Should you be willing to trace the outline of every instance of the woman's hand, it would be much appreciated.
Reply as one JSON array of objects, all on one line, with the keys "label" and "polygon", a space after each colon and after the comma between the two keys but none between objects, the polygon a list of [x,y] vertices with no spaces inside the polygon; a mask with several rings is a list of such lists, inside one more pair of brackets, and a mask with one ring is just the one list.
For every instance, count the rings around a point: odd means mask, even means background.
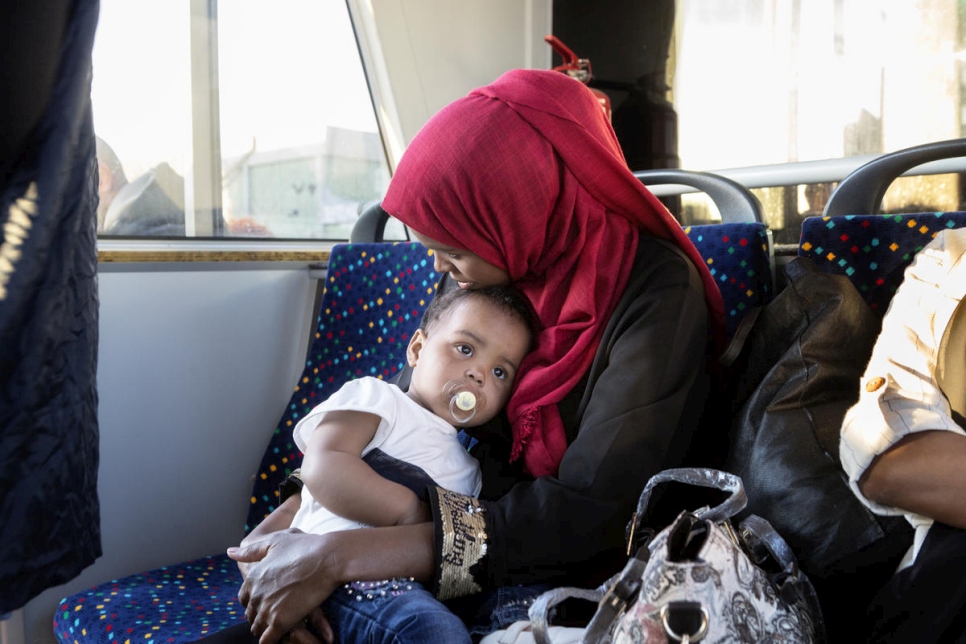
[{"label": "woman's hand", "polygon": [[246,578],[239,592],[239,599],[244,607],[253,635],[259,639],[260,644],[274,644],[294,629],[291,639],[302,640],[303,618],[313,619],[313,625],[321,638],[331,635],[327,622],[321,628],[315,623],[322,612],[313,613],[341,582],[338,572],[338,561],[326,535],[309,535],[294,528],[271,534],[266,538],[245,546],[228,549],[228,556],[241,563],[259,563],[248,567]]},{"label": "woman's hand", "polygon": [[[265,538],[273,533],[289,528],[301,502],[301,490],[289,496],[278,508],[272,512],[241,541],[240,548],[246,547]],[[251,564],[240,560],[238,566],[244,580],[248,577]]]},{"label": "woman's hand", "polygon": [[393,527],[377,527],[313,535],[292,529],[277,532],[245,546],[229,549],[228,554],[233,560],[252,564],[239,592],[253,634],[263,644],[276,644],[284,636],[294,644],[315,644],[309,638],[312,633],[303,626],[306,619],[316,635],[324,640],[331,632],[327,625],[319,626],[314,612],[341,583],[354,580],[386,579],[392,577],[413,577],[422,582],[431,581],[434,571],[433,522]]}]

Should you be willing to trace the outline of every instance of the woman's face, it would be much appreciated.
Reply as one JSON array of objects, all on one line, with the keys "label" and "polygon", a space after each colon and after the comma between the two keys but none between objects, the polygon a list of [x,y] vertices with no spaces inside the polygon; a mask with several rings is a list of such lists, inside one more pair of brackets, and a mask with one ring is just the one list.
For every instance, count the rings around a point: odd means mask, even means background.
[{"label": "woman's face", "polygon": [[504,270],[484,260],[477,255],[464,249],[447,246],[411,230],[414,237],[421,243],[433,252],[435,270],[440,273],[449,273],[461,289],[470,289],[509,284],[511,280],[509,274]]}]

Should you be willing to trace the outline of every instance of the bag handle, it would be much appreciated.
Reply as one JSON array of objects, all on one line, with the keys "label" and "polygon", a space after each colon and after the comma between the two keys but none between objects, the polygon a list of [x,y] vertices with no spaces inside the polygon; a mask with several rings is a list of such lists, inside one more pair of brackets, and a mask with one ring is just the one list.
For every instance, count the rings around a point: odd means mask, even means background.
[{"label": "bag handle", "polygon": [[738,528],[741,539],[746,551],[757,565],[763,566],[769,557],[783,570],[792,569],[797,569],[797,560],[790,547],[787,543],[774,529],[768,521],[756,515],[749,515],[739,524]]},{"label": "bag handle", "polygon": [[549,590],[535,599],[528,612],[532,633],[536,644],[552,644],[548,634],[549,622],[549,615],[553,607],[567,599],[579,598],[598,603],[598,608],[585,630],[583,641],[587,644],[610,644],[610,628],[618,618],[636,599],[640,589],[644,570],[650,554],[646,545],[638,551],[636,556],[630,557],[622,572],[613,576],[596,589],[587,589],[572,587],[562,587]]},{"label": "bag handle", "polygon": [[739,525],[739,531],[745,551],[755,564],[767,571],[767,561],[769,557],[777,565],[779,572],[772,571],[770,575],[779,593],[788,603],[794,603],[796,595],[804,598],[815,627],[819,642],[825,642],[825,625],[821,605],[812,583],[799,569],[796,557],[787,543],[777,532],[767,520],[755,515],[749,515]]},{"label": "bag handle", "polygon": [[662,471],[650,478],[640,496],[637,507],[628,525],[626,537],[629,555],[633,547],[635,535],[641,530],[641,523],[646,515],[653,489],[661,483],[674,482],[720,490],[729,493],[728,497],[717,506],[702,508],[692,512],[697,519],[720,523],[742,511],[747,506],[747,497],[740,477],[730,473],[708,468],[673,468]]},{"label": "bag handle", "polygon": [[567,599],[574,598],[584,599],[596,603],[600,603],[607,593],[607,589],[617,576],[615,576],[596,589],[586,589],[574,587],[563,587],[552,589],[538,596],[528,610],[530,625],[535,644],[552,644],[549,634],[549,614],[556,605]]}]

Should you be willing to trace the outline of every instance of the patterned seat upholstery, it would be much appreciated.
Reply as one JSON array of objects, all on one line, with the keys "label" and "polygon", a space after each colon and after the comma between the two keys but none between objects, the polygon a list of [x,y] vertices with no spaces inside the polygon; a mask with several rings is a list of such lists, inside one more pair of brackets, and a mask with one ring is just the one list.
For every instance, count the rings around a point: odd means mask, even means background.
[{"label": "patterned seat upholstery", "polygon": [[746,313],[752,308],[766,304],[772,296],[772,271],[766,225],[759,223],[735,223],[729,224],[698,225],[685,227],[685,232],[705,260],[721,292],[724,301],[727,335],[731,336]]},{"label": "patterned seat upholstery", "polygon": [[[406,347],[436,289],[438,280],[430,253],[418,243],[384,244],[337,245],[332,251],[316,329],[305,367],[281,420],[273,432],[255,480],[246,528],[246,534],[277,506],[279,485],[301,462],[301,455],[292,438],[292,431],[299,418],[349,380],[366,375],[389,379],[404,366]],[[242,580],[236,564],[223,553],[114,580],[62,599],[52,624],[59,644],[143,644],[150,641],[172,644],[194,641],[245,620],[244,610],[236,598]]]},{"label": "patterned seat upholstery", "polygon": [[809,257],[821,270],[847,276],[878,315],[884,315],[895,292],[904,278],[904,271],[916,254],[942,230],[966,226],[966,212],[932,213],[888,215],[843,215],[831,217],[813,217],[804,219],[798,255]]}]

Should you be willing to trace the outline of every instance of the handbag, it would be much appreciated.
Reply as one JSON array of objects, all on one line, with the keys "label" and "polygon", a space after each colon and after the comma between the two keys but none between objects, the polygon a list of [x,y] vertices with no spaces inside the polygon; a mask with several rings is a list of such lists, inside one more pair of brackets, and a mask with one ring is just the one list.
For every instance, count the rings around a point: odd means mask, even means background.
[{"label": "handbag", "polygon": [[[650,479],[640,497],[636,511],[628,526],[627,543],[631,555],[623,571],[597,589],[556,588],[538,597],[529,610],[531,641],[541,644],[575,641],[573,630],[559,634],[571,639],[556,639],[549,625],[556,605],[570,597],[598,601],[598,609],[582,634],[584,644],[646,644],[678,642],[754,642],[771,641],[817,643],[825,641],[824,623],[815,592],[786,543],[764,519],[749,515],[735,528],[730,519],[744,509],[747,501],[740,478],[727,472],[697,468],[681,468],[662,471]],[[719,503],[679,512],[671,523],[657,532],[652,526],[662,513],[654,508],[670,499],[680,508],[678,495],[657,495],[658,487],[670,483],[709,489],[725,494]]]}]

